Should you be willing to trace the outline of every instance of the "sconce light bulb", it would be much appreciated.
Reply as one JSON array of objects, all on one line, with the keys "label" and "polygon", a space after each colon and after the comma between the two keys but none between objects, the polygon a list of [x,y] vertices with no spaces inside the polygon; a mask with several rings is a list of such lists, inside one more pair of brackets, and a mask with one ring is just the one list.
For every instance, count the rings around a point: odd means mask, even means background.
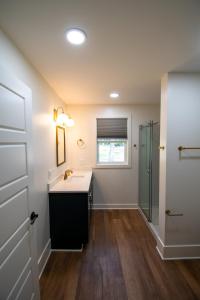
[{"label": "sconce light bulb", "polygon": [[73,127],[75,123],[73,119],[72,118],[68,118],[67,122],[66,123],[67,127]]},{"label": "sconce light bulb", "polygon": [[58,115],[57,122],[58,124],[63,125],[67,124],[69,118],[68,117],[65,113],[62,113]]}]

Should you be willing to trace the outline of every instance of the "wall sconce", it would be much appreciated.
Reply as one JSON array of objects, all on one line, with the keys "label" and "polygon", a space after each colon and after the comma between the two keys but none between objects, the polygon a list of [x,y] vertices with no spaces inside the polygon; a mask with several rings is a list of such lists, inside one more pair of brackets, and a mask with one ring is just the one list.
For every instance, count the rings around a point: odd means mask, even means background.
[{"label": "wall sconce", "polygon": [[[59,108],[53,110],[53,118],[54,120],[57,124],[62,126],[73,127],[75,123],[74,121],[69,115],[65,114],[64,110],[62,106],[57,107]],[[61,110],[60,114],[59,111],[59,110]]]}]

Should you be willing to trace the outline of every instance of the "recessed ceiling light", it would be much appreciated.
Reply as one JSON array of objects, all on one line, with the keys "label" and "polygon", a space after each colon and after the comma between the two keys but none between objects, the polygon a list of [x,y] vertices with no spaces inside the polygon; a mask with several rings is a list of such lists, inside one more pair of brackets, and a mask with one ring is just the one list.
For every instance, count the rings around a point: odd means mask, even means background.
[{"label": "recessed ceiling light", "polygon": [[110,98],[118,98],[119,97],[119,93],[117,92],[113,92],[111,93],[110,94]]},{"label": "recessed ceiling light", "polygon": [[69,42],[74,45],[80,45],[84,43],[86,39],[86,35],[84,31],[80,29],[74,28],[70,29],[66,32],[66,37]]}]

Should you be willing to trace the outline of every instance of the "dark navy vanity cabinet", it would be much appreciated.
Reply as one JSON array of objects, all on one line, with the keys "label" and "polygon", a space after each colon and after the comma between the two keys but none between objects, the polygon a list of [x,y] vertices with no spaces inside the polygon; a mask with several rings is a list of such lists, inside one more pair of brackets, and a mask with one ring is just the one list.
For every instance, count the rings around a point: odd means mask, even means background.
[{"label": "dark navy vanity cabinet", "polygon": [[91,178],[90,187],[88,192],[63,192],[49,193],[49,201],[50,223],[51,249],[81,249],[84,245],[88,243],[89,237],[89,230],[90,226],[91,216],[93,201],[93,178]]}]

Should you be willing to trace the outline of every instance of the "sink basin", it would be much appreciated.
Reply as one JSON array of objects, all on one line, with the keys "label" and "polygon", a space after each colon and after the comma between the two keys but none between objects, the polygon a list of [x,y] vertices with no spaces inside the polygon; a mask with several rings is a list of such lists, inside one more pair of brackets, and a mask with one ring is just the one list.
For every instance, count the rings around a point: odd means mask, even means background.
[{"label": "sink basin", "polygon": [[50,193],[57,192],[88,192],[91,179],[92,175],[92,171],[76,171],[65,180],[63,178],[56,183],[51,187],[49,191]]},{"label": "sink basin", "polygon": [[65,181],[66,182],[68,182],[71,181],[69,182],[73,181],[77,181],[85,178],[85,176],[83,175],[72,175],[68,177]]}]

